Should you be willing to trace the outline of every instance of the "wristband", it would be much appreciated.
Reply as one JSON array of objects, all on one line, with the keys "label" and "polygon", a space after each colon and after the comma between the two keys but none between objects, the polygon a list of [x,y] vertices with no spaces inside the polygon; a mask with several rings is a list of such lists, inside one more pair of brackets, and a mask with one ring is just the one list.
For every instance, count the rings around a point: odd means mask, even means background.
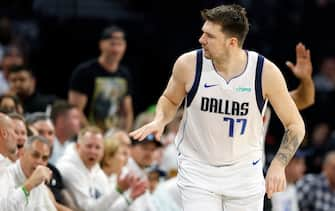
[{"label": "wristband", "polygon": [[24,194],[26,200],[26,204],[28,204],[29,200],[29,196],[30,194],[28,190],[27,190],[25,186],[22,186],[21,188]]},{"label": "wristband", "polygon": [[129,195],[125,193],[123,194],[122,195],[127,203],[129,207],[131,205],[133,201]]},{"label": "wristband", "polygon": [[123,194],[123,191],[118,187],[120,186],[116,186],[116,190],[119,194]]}]

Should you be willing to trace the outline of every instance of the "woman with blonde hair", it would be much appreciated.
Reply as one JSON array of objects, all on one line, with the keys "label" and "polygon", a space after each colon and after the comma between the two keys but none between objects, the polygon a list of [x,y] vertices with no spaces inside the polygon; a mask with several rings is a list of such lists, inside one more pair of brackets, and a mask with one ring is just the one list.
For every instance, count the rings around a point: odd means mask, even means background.
[{"label": "woman with blonde hair", "polygon": [[108,178],[109,183],[114,186],[116,185],[117,181],[117,177],[120,176],[122,169],[126,164],[128,159],[128,146],[119,139],[115,138],[106,138],[104,141],[104,155],[100,163],[102,169]]}]

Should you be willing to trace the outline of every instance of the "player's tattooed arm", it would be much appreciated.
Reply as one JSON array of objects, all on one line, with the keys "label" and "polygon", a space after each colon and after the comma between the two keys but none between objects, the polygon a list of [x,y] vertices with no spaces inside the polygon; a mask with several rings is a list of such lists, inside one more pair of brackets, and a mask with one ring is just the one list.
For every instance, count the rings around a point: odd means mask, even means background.
[{"label": "player's tattooed arm", "polygon": [[286,166],[294,155],[298,148],[300,144],[301,140],[299,139],[297,134],[292,131],[288,129],[287,129],[284,134],[280,147],[275,157],[278,161],[279,161],[285,166]]}]

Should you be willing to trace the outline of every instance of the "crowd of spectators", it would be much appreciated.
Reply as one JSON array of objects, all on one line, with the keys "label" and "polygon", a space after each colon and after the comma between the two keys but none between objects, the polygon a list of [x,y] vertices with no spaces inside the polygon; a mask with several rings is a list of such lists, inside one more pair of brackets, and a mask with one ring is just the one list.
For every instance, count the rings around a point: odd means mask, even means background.
[{"label": "crowd of spectators", "polygon": [[[153,120],[155,109],[154,104],[162,89],[175,56],[188,48],[198,48],[196,41],[188,38],[187,32],[200,33],[200,8],[214,5],[216,1],[201,1],[186,11],[188,4],[184,3],[172,6],[166,1],[159,5],[153,1],[140,4],[134,1],[111,1],[111,5],[101,0],[91,4],[87,1],[45,1],[30,1],[30,9],[25,9],[27,2],[5,3],[0,15],[0,185],[3,189],[0,195],[0,210],[87,210],[182,211],[179,194],[176,184],[177,162],[174,141],[182,116],[182,109],[178,112],[175,118],[168,126],[161,141],[150,135],[141,143],[128,137],[128,132]],[[306,136],[301,148],[286,168],[288,187],[286,191],[274,196],[270,207],[264,206],[269,210],[279,210],[326,211],[335,208],[335,132],[334,128],[335,84],[335,46],[332,42],[322,50],[315,48],[317,39],[307,33],[305,15],[314,10],[323,16],[317,17],[321,22],[327,20],[330,8],[334,8],[334,1],[326,0],[305,4],[301,0],[294,3],[287,1],[265,1],[266,13],[258,13],[260,1],[238,1],[250,10],[252,26],[248,46],[279,62],[278,66],[285,67],[281,62],[292,57],[292,46],[300,39],[312,50],[313,78],[316,90],[314,105],[301,111],[307,128]],[[279,146],[283,129],[278,126],[278,119],[272,116],[265,141],[266,157],[270,158]],[[281,31],[282,39],[277,42],[273,34],[277,32],[275,26],[282,27],[283,20],[290,30]],[[283,68],[289,87],[296,85],[296,79]],[[174,17],[166,18],[161,6],[176,10]],[[288,9],[286,18],[274,15],[279,9]],[[53,33],[64,30],[67,34]],[[108,13],[109,9],[115,9],[115,13]],[[330,40],[326,35],[325,42]]]}]

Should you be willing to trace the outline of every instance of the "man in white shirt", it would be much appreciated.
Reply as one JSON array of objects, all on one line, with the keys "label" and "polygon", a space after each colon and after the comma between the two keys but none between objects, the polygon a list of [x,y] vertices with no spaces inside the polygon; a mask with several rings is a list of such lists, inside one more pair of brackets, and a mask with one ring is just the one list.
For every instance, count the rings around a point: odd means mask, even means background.
[{"label": "man in white shirt", "polygon": [[12,163],[9,159],[9,158],[16,154],[17,148],[16,138],[15,131],[15,127],[13,121],[6,115],[2,113],[0,113],[0,172]]},{"label": "man in white shirt", "polygon": [[20,158],[15,164],[8,167],[2,174],[0,180],[0,185],[2,189],[0,195],[0,199],[9,198],[0,203],[0,210],[7,210],[5,211],[13,210],[34,211],[38,210],[55,211],[56,209],[54,206],[44,182],[48,182],[51,176],[51,171],[45,167],[46,162],[50,153],[50,146],[48,141],[42,137],[38,136],[31,136],[28,140],[24,147],[24,151]]},{"label": "man in white shirt", "polygon": [[73,145],[73,149],[66,150],[64,156],[59,159],[56,165],[63,177],[65,185],[73,197],[78,209],[85,211],[126,210],[131,199],[126,194],[121,194],[130,187],[132,188],[131,195],[135,198],[143,193],[145,188],[143,184],[134,180],[134,177],[130,177],[128,176],[118,179],[117,188],[109,187],[107,178],[99,165],[99,163],[103,155],[103,136],[102,131],[98,128],[90,126],[85,128],[79,133],[77,145]]},{"label": "man in white shirt", "polygon": [[50,117],[54,126],[55,130],[55,134],[56,138],[53,145],[53,150],[52,155],[49,161],[50,163],[55,164],[59,158],[63,155],[67,146],[71,143],[71,139],[79,133],[80,127],[80,112],[77,107],[68,103],[67,101],[63,100],[59,100],[54,103],[51,110]]},{"label": "man in white shirt", "polygon": [[[6,171],[7,167],[13,163],[7,158],[12,154],[16,152],[16,141],[13,122],[7,115],[0,113],[0,185],[1,189],[5,188],[5,186],[1,184],[6,184],[6,181],[10,178]],[[0,194],[0,210],[4,210],[8,211],[13,210],[18,210],[25,205],[25,197],[24,192],[20,189],[13,189],[10,194],[3,194],[6,192],[2,190]]]},{"label": "man in white shirt", "polygon": [[[27,124],[32,128],[36,129],[37,133],[41,136],[45,138],[49,141],[51,150],[49,157],[53,154],[54,141],[56,140],[55,134],[55,129],[53,124],[51,120],[47,114],[43,112],[37,112],[30,114],[27,118]],[[71,205],[71,201],[66,199],[68,199],[68,194],[65,189],[63,183],[62,177],[58,169],[52,164],[49,161],[46,166],[52,171],[52,177],[47,185],[55,198],[56,202],[56,208],[59,210],[69,209],[64,206],[66,204]]]},{"label": "man in white shirt", "polygon": [[[132,139],[132,144],[130,152],[131,152],[131,156],[128,160],[127,167],[128,170],[135,173],[138,177],[144,180],[148,180],[147,172],[147,168],[153,164],[154,157],[154,153],[158,147],[162,147],[162,143],[157,140],[153,135],[148,135],[144,140],[140,142]],[[151,193],[147,190],[142,196],[135,200],[133,205],[131,206],[133,210],[150,211],[157,210],[154,205]]]}]

